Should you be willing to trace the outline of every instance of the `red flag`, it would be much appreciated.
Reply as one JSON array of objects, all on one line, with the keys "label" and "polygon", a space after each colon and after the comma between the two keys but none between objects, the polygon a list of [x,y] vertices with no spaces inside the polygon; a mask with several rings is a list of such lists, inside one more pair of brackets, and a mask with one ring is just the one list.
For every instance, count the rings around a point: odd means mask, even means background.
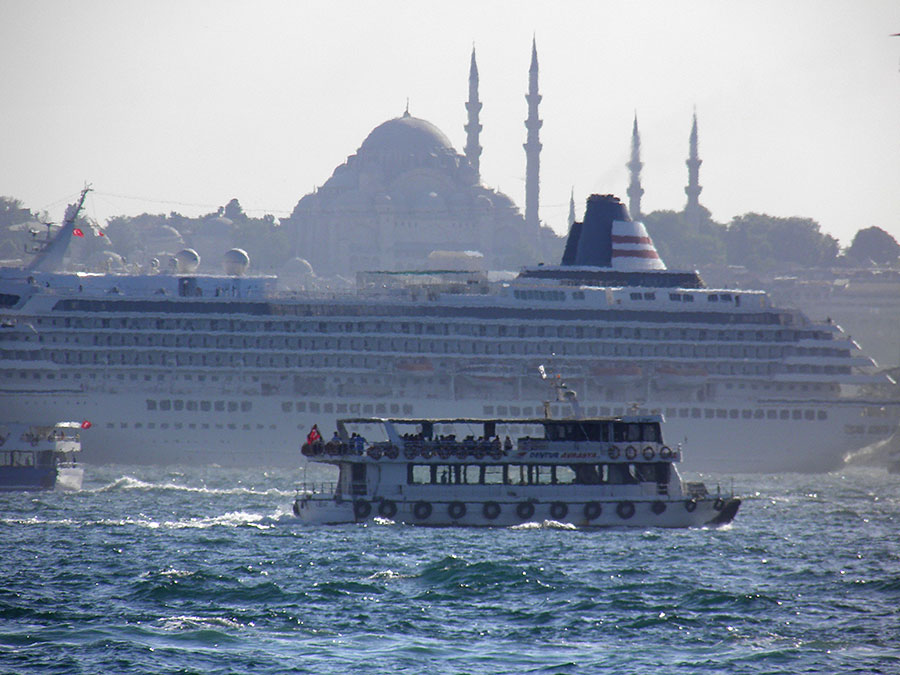
[{"label": "red flag", "polygon": [[90,421],[86,420],[81,423],[81,428],[83,429],[87,429],[91,428],[92,424]]},{"label": "red flag", "polygon": [[79,228],[74,228],[73,231],[73,235],[79,237],[84,237],[84,235],[83,231]]}]

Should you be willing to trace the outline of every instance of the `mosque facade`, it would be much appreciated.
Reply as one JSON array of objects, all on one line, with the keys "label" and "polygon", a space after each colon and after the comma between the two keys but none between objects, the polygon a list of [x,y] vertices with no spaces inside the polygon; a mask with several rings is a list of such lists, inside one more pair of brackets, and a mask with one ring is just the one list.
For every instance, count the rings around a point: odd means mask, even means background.
[{"label": "mosque facade", "polygon": [[[562,252],[562,239],[540,224],[535,210],[527,220],[510,197],[481,183],[479,173],[480,141],[478,73],[473,50],[469,76],[465,154],[458,153],[445,135],[434,124],[406,113],[378,125],[321,187],[301,198],[290,217],[281,223],[293,229],[297,246],[296,255],[309,261],[318,276],[346,275],[352,278],[356,271],[377,270],[392,271],[435,268],[442,252],[467,253],[485,269],[514,269],[543,260],[555,260]],[[536,89],[536,51],[529,77]],[[536,102],[530,101],[532,116],[536,115]]]}]

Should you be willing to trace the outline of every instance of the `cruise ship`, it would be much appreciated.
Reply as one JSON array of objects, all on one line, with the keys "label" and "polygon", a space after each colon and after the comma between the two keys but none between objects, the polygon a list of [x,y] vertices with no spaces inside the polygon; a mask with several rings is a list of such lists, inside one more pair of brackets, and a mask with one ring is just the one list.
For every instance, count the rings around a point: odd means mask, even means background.
[{"label": "cruise ship", "polygon": [[302,459],[299,449],[314,422],[324,433],[342,417],[438,417],[450,410],[458,417],[565,417],[574,414],[568,401],[549,401],[539,365],[562,375],[588,416],[663,414],[673,442],[684,443],[685,469],[736,472],[828,471],[840,466],[848,453],[890,436],[897,426],[898,404],[860,398],[861,386],[879,381],[874,364],[837,324],[813,322],[800,312],[776,307],[764,292],[707,288],[697,273],[667,270],[643,227],[613,195],[591,195],[583,222],[572,225],[561,265],[538,265],[499,281],[481,272],[360,272],[355,293],[278,292],[274,277],[244,275],[247,262],[240,251],[229,251],[229,268],[224,275],[197,275],[187,254],[175,273],[146,275],[58,273],[74,216],[27,269],[3,269],[0,282],[0,420],[91,418],[94,432],[84,448],[85,462],[296,466]]}]

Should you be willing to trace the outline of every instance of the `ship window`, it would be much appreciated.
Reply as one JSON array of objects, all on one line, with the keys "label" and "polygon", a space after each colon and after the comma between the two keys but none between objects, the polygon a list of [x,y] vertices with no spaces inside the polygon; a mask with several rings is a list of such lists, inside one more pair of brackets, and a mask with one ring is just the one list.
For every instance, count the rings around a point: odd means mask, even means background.
[{"label": "ship window", "polygon": [[[394,403],[395,404],[390,404],[390,410],[391,414],[399,414],[400,410],[400,406],[399,405]],[[340,409],[339,412],[341,412]]]},{"label": "ship window", "polygon": [[173,402],[174,410],[179,411],[183,410],[184,406],[184,401],[179,399]]},{"label": "ship window", "polygon": [[724,409],[717,409],[716,412],[716,417],[722,419],[727,418],[728,412]]},{"label": "ship window", "polygon": [[694,296],[686,294],[685,293],[682,297],[682,301],[685,302],[693,302],[694,300]]},{"label": "ship window", "polygon": [[413,412],[413,406],[410,404],[404,404],[403,407],[403,414],[406,415],[411,415]]},{"label": "ship window", "polygon": [[670,292],[669,297],[671,301],[681,301],[682,299],[682,295],[678,293],[671,293]]},{"label": "ship window", "polygon": [[804,411],[804,418],[807,420],[814,420],[815,418],[815,411],[811,410],[808,410]]},{"label": "ship window", "polygon": [[641,426],[638,424],[628,424],[627,429],[627,442],[641,441]]},{"label": "ship window", "polygon": [[739,410],[735,409],[731,409],[729,412],[729,417],[732,419],[737,419],[739,416]]},{"label": "ship window", "polygon": [[236,412],[238,409],[238,402],[236,401],[228,401],[227,406],[228,411],[231,412]]},{"label": "ship window", "polygon": [[225,410],[225,402],[220,400],[221,401],[215,401],[214,406],[215,411],[221,412]]},{"label": "ship window", "polygon": [[637,292],[634,292],[630,293],[630,299],[633,300],[641,300],[642,298],[642,293]]},{"label": "ship window", "polygon": [[333,413],[333,404],[331,403],[325,403],[323,406],[323,412],[326,413]]},{"label": "ship window", "polygon": [[315,402],[310,402],[309,407],[310,412],[313,413],[319,413],[320,411],[320,407],[319,403]]},{"label": "ship window", "polygon": [[766,413],[767,419],[777,419],[777,415],[778,415],[777,411],[773,410],[767,410]]},{"label": "ship window", "polygon": [[306,403],[301,401],[297,401],[299,402],[296,402],[296,411],[299,412],[305,412],[306,408]]},{"label": "ship window", "polygon": [[293,407],[293,406],[292,402],[288,401],[286,402],[282,402],[281,407],[282,411],[286,413],[291,412]]},{"label": "ship window", "polygon": [[653,292],[645,292],[642,297],[646,300],[655,300],[655,293]]},{"label": "ship window", "polygon": [[364,404],[363,409],[363,414],[368,415],[372,415],[373,413],[373,405],[369,404]]},{"label": "ship window", "polygon": [[707,296],[708,302],[717,302],[719,297],[715,294],[711,294]]},{"label": "ship window", "polygon": [[655,423],[645,423],[643,426],[643,434],[642,440],[646,442],[659,442],[659,434],[658,425]]},{"label": "ship window", "polygon": [[799,410],[793,410],[792,413],[792,419],[797,420],[799,420],[803,418],[803,411]]},{"label": "ship window", "polygon": [[790,417],[790,411],[786,410],[781,410],[780,413],[780,418],[784,420],[789,419]]},{"label": "ship window", "polygon": [[753,411],[752,411],[748,409],[744,409],[743,411],[742,409],[741,415],[743,419],[751,419],[753,415]]},{"label": "ship window", "polygon": [[147,410],[156,410],[157,408],[157,404],[155,400],[148,399],[147,398],[146,403]]},{"label": "ship window", "polygon": [[822,410],[818,410],[820,411],[817,411],[817,419],[820,420],[826,420],[827,418],[827,411]]}]

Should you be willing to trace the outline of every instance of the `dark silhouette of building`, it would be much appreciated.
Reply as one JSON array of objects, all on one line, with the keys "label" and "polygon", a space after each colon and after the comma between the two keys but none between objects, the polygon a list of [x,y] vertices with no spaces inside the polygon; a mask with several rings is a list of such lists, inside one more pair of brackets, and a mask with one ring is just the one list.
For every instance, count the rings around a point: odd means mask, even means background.
[{"label": "dark silhouette of building", "polygon": [[687,203],[685,207],[685,217],[688,222],[697,223],[703,220],[705,209],[700,205],[699,198],[702,187],[699,183],[699,170],[702,163],[698,154],[698,139],[696,110],[693,115],[693,122],[690,137],[689,157],[686,161],[689,174],[689,181],[685,191],[687,198]]},{"label": "dark silhouette of building", "polygon": [[630,176],[630,182],[627,189],[627,193],[629,200],[629,208],[630,216],[635,220],[641,220],[641,198],[644,192],[640,180],[640,173],[643,165],[640,159],[640,138],[638,128],[637,116],[635,112],[632,137],[631,154],[630,160],[626,165],[629,170]]}]

